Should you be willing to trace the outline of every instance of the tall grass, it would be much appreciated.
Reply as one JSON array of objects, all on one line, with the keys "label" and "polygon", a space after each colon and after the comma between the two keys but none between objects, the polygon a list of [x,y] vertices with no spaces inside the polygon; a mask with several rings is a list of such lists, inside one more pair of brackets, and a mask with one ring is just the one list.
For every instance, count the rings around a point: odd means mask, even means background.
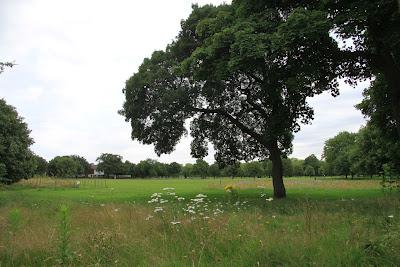
[{"label": "tall grass", "polygon": [[66,205],[62,205],[60,208],[59,213],[59,235],[58,240],[59,260],[60,264],[64,266],[69,265],[72,256],[70,252],[70,243],[69,245],[71,232],[70,221],[70,216],[68,207]]},{"label": "tall grass", "polygon": [[[208,199],[192,208],[194,212],[187,212],[188,206],[194,206],[192,187],[188,187],[188,193],[178,187],[179,183],[175,183],[177,195],[185,196],[185,200],[180,201],[172,194],[162,193],[166,203],[146,203],[151,198],[149,192],[163,192],[160,187],[167,184],[163,181],[154,181],[158,187],[142,188],[146,193],[142,201],[118,201],[118,194],[128,183],[123,180],[123,187],[113,181],[108,184],[109,188],[87,187],[60,189],[53,192],[61,193],[81,194],[81,198],[67,198],[57,201],[45,196],[54,189],[40,187],[35,192],[45,200],[39,201],[28,194],[32,188],[7,192],[11,195],[23,192],[27,194],[0,204],[0,266],[224,266],[400,266],[400,199],[397,193],[356,197],[343,197],[340,190],[352,188],[344,182],[327,181],[324,190],[331,191],[331,198],[323,198],[313,181],[293,181],[293,187],[311,185],[311,189],[304,191],[307,197],[290,197],[284,200],[266,201],[269,193],[266,183],[257,181],[250,187],[251,181],[243,181],[235,186],[238,195],[235,201],[230,201],[230,195],[222,188],[230,181],[224,181],[215,189],[213,183],[198,188],[197,193],[210,193]],[[98,193],[98,201],[88,201],[84,196]],[[363,184],[358,186],[369,192],[370,188]],[[257,185],[266,186],[265,190],[256,189]],[[162,207],[161,211],[154,212],[158,206]],[[60,208],[60,201],[67,205]],[[220,196],[211,194],[220,191]],[[261,198],[260,193],[268,195]],[[222,211],[214,213],[218,208]]]}]

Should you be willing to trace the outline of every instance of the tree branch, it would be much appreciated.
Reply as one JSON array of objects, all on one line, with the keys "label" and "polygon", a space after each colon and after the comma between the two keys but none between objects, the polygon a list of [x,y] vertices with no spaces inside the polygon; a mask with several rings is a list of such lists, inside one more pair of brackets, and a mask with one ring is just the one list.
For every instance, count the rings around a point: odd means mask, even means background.
[{"label": "tree branch", "polygon": [[236,126],[243,132],[249,135],[255,139],[262,144],[264,144],[265,143],[262,137],[262,136],[246,126],[242,123],[236,118],[232,116],[232,115],[221,109],[207,109],[191,107],[191,110],[196,112],[200,112],[204,114],[218,114],[223,116]]}]

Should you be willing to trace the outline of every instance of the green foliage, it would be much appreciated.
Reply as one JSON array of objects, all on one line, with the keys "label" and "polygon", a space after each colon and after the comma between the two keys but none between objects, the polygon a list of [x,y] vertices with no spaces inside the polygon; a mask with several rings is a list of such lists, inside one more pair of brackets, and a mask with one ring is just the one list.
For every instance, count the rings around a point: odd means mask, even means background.
[{"label": "green foliage", "polygon": [[[400,243],[400,201],[396,191],[386,195],[379,191],[377,180],[347,180],[330,178],[314,182],[310,178],[287,178],[287,183],[297,188],[289,199],[267,202],[259,193],[264,192],[269,196],[273,190],[265,180],[254,182],[252,178],[237,181],[238,185],[254,185],[251,189],[239,189],[238,205],[230,205],[224,186],[232,183],[232,179],[221,179],[222,184],[212,179],[197,179],[189,181],[181,179],[121,180],[106,181],[118,194],[107,188],[88,186],[83,190],[68,189],[55,191],[51,188],[36,190],[19,184],[3,192],[6,196],[6,201],[0,200],[0,220],[6,225],[8,215],[13,208],[21,209],[25,222],[17,233],[13,243],[9,243],[7,235],[0,235],[0,261],[6,266],[60,266],[61,262],[60,236],[61,220],[58,207],[60,202],[66,202],[74,209],[69,210],[69,242],[64,265],[71,266],[199,266],[356,266],[398,266],[400,261],[398,250]],[[149,213],[154,215],[152,204],[146,203],[152,193],[161,191],[163,187],[175,187],[178,195],[187,198],[182,202],[164,203],[164,214],[145,220]],[[179,212],[200,192],[209,196],[208,207],[211,212],[217,208],[225,211],[207,220],[197,213],[194,221]],[[258,184],[266,185],[265,189],[256,188]],[[181,221],[181,224],[171,225],[171,221]],[[13,246],[13,254],[9,254],[9,246]]]},{"label": "green foliage", "polygon": [[203,178],[207,177],[208,173],[209,164],[205,161],[201,159],[197,159],[195,164],[193,165],[192,174],[195,175],[199,176],[202,178]]},{"label": "green foliage", "polygon": [[227,194],[228,198],[227,198],[229,203],[234,204],[238,201],[239,197],[239,193],[237,189],[234,186],[230,185],[226,185],[224,189]]},{"label": "green foliage", "polygon": [[228,177],[234,178],[236,175],[237,177],[240,171],[240,166],[241,164],[237,162],[233,164],[225,166],[221,172],[223,176]]},{"label": "green foliage", "polygon": [[[314,171],[313,172],[314,174],[312,175],[319,175],[318,171],[320,167],[320,163],[321,164],[317,157],[313,154],[312,154],[306,158],[305,159],[303,163],[304,164],[304,168],[307,169],[308,167],[312,167]],[[305,175],[310,175],[308,174],[307,174]]]},{"label": "green foliage", "polygon": [[306,165],[304,171],[304,175],[309,176],[315,176],[316,174],[315,169],[310,165]]},{"label": "green foliage", "polygon": [[3,178],[5,178],[7,174],[7,170],[5,164],[1,163],[0,163],[0,179]]},{"label": "green foliage", "polygon": [[182,168],[182,175],[185,177],[183,178],[187,178],[191,176],[193,172],[193,164],[187,163],[189,164],[185,164]]},{"label": "green foliage", "polygon": [[58,156],[49,161],[48,170],[50,176],[61,177],[76,177],[81,174],[83,174],[83,169],[84,167],[80,165],[80,161],[76,160],[76,158],[71,156]]},{"label": "green foliage", "polygon": [[8,217],[9,233],[14,236],[19,230],[21,228],[22,222],[22,217],[21,213],[19,209],[14,209],[9,212]]},{"label": "green foliage", "polygon": [[282,161],[283,167],[283,175],[287,177],[290,177],[294,175],[293,164],[292,165],[292,160],[288,158],[284,158]]},{"label": "green foliage", "polygon": [[241,174],[241,176],[248,177],[259,177],[263,176],[263,170],[262,165],[260,162],[254,161],[252,162],[244,163],[240,164]]},{"label": "green foliage", "polygon": [[[360,79],[377,77],[373,87],[370,88],[372,99],[374,94],[383,96],[388,101],[382,102],[375,102],[378,108],[376,113],[379,117],[379,110],[388,109],[384,116],[392,116],[393,120],[390,124],[394,125],[397,129],[397,138],[400,138],[400,69],[398,64],[400,57],[400,21],[399,3],[395,0],[378,0],[368,1],[358,0],[352,1],[341,0],[337,1],[322,1],[321,7],[330,14],[330,18],[334,24],[336,36],[344,42],[344,47],[336,56],[343,59],[342,68],[347,80],[350,84],[354,84]],[[383,88],[379,88],[383,83],[386,87],[386,95],[381,94]]]},{"label": "green foliage", "polygon": [[327,164],[327,166],[330,172],[335,175],[344,175],[347,177],[351,172],[352,161],[353,151],[355,147],[356,134],[347,132],[341,132],[333,138],[326,140],[323,151],[323,156]]},{"label": "green foliage", "polygon": [[68,207],[64,205],[62,205],[59,210],[59,235],[58,240],[59,260],[61,265],[64,266],[69,266],[71,260],[70,241],[71,230],[70,221],[70,216]]},{"label": "green foliage", "polygon": [[304,161],[299,159],[293,158],[292,157],[291,161],[293,169],[293,176],[303,176],[304,174]]},{"label": "green foliage", "polygon": [[47,174],[48,172],[48,162],[43,158],[37,155],[34,155],[34,158],[36,167],[35,171],[35,175],[39,175],[43,176]]},{"label": "green foliage", "polygon": [[209,170],[208,171],[210,176],[213,177],[217,177],[221,175],[221,170],[218,164],[216,163],[214,163],[209,166]]},{"label": "green foliage", "polygon": [[91,171],[91,168],[89,162],[83,157],[77,155],[73,155],[71,156],[70,156],[77,164],[78,167],[77,172],[79,175],[83,175],[87,176]]},{"label": "green foliage", "polygon": [[167,169],[168,175],[168,176],[175,177],[179,175],[181,171],[181,167],[182,168],[180,164],[176,162],[173,162],[169,164]]},{"label": "green foliage", "polygon": [[105,176],[108,177],[112,175],[124,174],[125,172],[124,164],[122,161],[122,157],[123,156],[106,153],[102,153],[97,159],[98,164],[97,168],[102,171],[104,171]]},{"label": "green foliage", "polygon": [[4,99],[0,99],[0,165],[1,163],[0,172],[0,177],[2,176],[7,179],[0,181],[16,182],[22,179],[26,179],[32,177],[36,168],[33,154],[29,148],[33,143],[33,139],[29,137],[30,131],[26,124],[18,114],[14,107],[7,104]]},{"label": "green foliage", "polygon": [[184,124],[187,119],[192,118],[190,135],[192,135],[191,154],[197,158],[203,158],[208,152],[208,144],[211,143],[216,151],[215,160],[228,166],[237,161],[271,158],[276,166],[274,174],[277,198],[285,196],[281,170],[281,154],[290,154],[292,146],[293,132],[300,131],[300,124],[308,124],[313,118],[313,110],[307,103],[308,98],[326,91],[336,95],[338,85],[336,79],[340,71],[339,62],[330,56],[339,50],[335,41],[329,32],[333,25],[324,11],[312,10],[302,7],[294,8],[290,5],[281,5],[278,10],[276,1],[267,1],[260,10],[252,9],[253,2],[241,1],[230,5],[194,7],[191,14],[182,24],[181,31],[175,41],[166,47],[166,51],[155,51],[151,57],[144,60],[137,73],[128,79],[124,88],[125,102],[120,113],[131,123],[132,131],[131,137],[145,144],[154,144],[156,154],[170,153],[186,131]]}]

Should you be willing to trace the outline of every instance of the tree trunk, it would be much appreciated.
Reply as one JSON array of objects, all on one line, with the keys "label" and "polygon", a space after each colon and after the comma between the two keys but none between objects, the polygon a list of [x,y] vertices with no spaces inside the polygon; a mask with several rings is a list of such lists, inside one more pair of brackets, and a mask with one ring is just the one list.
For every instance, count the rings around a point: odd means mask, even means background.
[{"label": "tree trunk", "polygon": [[393,119],[395,120],[398,136],[400,139],[400,68],[393,62],[391,63],[393,63],[384,74],[387,80],[389,88],[390,101]]},{"label": "tree trunk", "polygon": [[395,58],[389,53],[382,53],[381,58],[380,58],[374,62],[377,66],[384,76],[386,80],[388,85],[391,109],[393,118],[395,122],[398,136],[400,140],[400,68],[399,63],[395,61]]},{"label": "tree trunk", "polygon": [[283,181],[283,169],[280,150],[279,149],[277,145],[277,144],[276,140],[269,148],[270,155],[270,159],[272,163],[272,176],[274,193],[274,197],[277,198],[282,198],[286,197],[286,192],[285,187]]}]

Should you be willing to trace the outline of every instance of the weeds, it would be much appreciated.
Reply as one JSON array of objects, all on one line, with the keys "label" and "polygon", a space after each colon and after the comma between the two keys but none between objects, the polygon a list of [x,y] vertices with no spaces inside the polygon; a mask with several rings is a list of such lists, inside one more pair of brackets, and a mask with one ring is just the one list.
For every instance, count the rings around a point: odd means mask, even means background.
[{"label": "weeds", "polygon": [[67,206],[63,205],[60,207],[59,214],[59,233],[58,244],[59,258],[60,264],[64,266],[69,264],[71,261],[71,257],[72,255],[70,249],[70,237],[71,233],[70,218],[69,210]]}]

